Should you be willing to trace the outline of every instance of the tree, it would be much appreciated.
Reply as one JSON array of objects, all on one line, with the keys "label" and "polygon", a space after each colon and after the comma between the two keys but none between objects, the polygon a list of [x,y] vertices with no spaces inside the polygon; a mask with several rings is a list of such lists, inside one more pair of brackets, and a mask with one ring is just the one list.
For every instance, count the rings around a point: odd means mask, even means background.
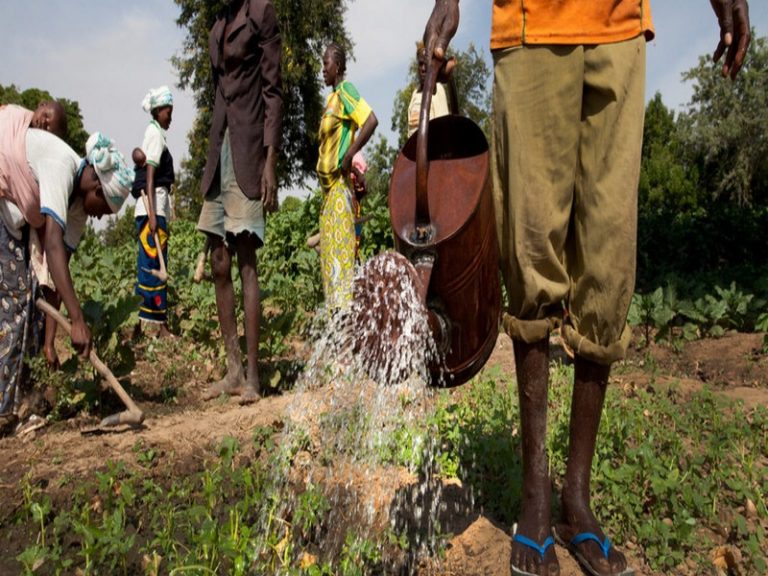
[{"label": "tree", "polygon": [[694,208],[699,204],[698,171],[687,158],[681,142],[674,112],[666,107],[662,101],[661,94],[657,92],[646,107],[639,188],[639,209],[641,213],[658,212],[662,210],[677,212]]},{"label": "tree", "polygon": [[67,114],[68,126],[68,132],[65,140],[79,155],[84,155],[88,132],[83,128],[82,116],[78,102],[62,98],[54,98],[49,92],[36,88],[30,88],[20,92],[14,84],[7,87],[0,85],[0,103],[20,105],[30,110],[35,110],[40,102],[56,100],[63,106]]},{"label": "tree", "polygon": [[698,157],[702,179],[713,196],[723,195],[740,204],[768,203],[768,79],[768,45],[765,38],[754,38],[750,45],[744,66],[736,80],[732,82],[724,80],[720,73],[721,66],[713,63],[706,57],[700,57],[698,66],[685,73],[683,78],[694,82],[694,92],[686,113],[682,115],[683,141]]},{"label": "tree", "polygon": [[[346,10],[347,0],[273,0],[280,22],[283,48],[282,71],[284,96],[283,145],[278,166],[278,175],[281,187],[302,184],[307,177],[314,174],[318,151],[317,133],[323,108],[320,74],[324,47],[332,41],[342,45],[350,58],[352,44],[344,27],[343,17]],[[199,111],[189,137],[189,159],[182,164],[182,172],[177,189],[182,211],[196,211],[202,201],[199,192],[199,184],[207,157],[208,136],[214,99],[208,48],[209,31],[217,15],[224,7],[224,2],[205,0],[173,0],[182,9],[176,23],[187,30],[182,55],[175,57],[173,63],[179,74],[179,88],[192,90]]]},{"label": "tree", "polygon": [[[450,54],[458,61],[453,73],[453,80],[456,84],[456,88],[460,113],[470,118],[482,128],[487,138],[490,133],[490,71],[481,53],[471,43],[466,51],[460,51]],[[397,92],[393,108],[391,129],[398,133],[398,142],[401,147],[407,139],[408,127],[408,118],[407,111],[412,92],[419,86],[418,65],[414,49],[414,55],[409,67],[406,87]]]},{"label": "tree", "polygon": [[734,83],[721,77],[719,65],[712,64],[707,57],[701,57],[698,66],[684,74],[684,78],[695,83],[692,97],[685,112],[677,116],[663,105],[659,93],[648,103],[644,130],[643,157],[639,186],[637,270],[637,288],[642,291],[650,290],[674,279],[695,278],[706,283],[736,281],[743,287],[755,283],[766,263],[766,237],[763,231],[768,204],[768,111],[766,91],[768,87],[768,48],[764,39],[755,39],[751,45],[742,71]]},{"label": "tree", "polygon": [[394,238],[392,233],[388,202],[390,181],[395,160],[398,151],[390,145],[384,136],[380,135],[375,141],[369,142],[365,149],[365,153],[368,165],[368,170],[365,176],[367,190],[367,194],[362,201],[361,211],[364,217],[370,218],[363,224],[360,247],[360,256],[363,261],[385,250],[393,248],[394,244]]},{"label": "tree", "polygon": [[135,216],[135,206],[126,204],[126,205],[121,215],[107,219],[105,228],[99,232],[100,238],[102,239],[105,246],[114,247],[119,247],[136,241],[137,234]]},{"label": "tree", "polygon": [[389,145],[388,140],[380,134],[368,143],[364,150],[365,155],[368,166],[368,170],[365,175],[367,192],[367,197],[380,196],[387,198],[389,189],[390,180],[394,163],[397,156],[398,150]]}]

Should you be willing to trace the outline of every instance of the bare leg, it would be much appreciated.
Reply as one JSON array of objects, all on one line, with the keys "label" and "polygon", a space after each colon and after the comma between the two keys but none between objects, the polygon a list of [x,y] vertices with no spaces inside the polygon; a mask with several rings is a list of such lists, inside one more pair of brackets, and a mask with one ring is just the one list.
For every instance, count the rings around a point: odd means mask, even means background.
[{"label": "bare leg", "polygon": [[214,283],[218,315],[226,352],[227,371],[225,377],[210,388],[204,395],[204,399],[213,399],[222,394],[240,394],[245,386],[245,380],[241,363],[237,331],[234,296],[234,289],[231,274],[231,255],[222,238],[209,234],[211,241],[211,265]]},{"label": "bare leg", "polygon": [[[575,358],[575,375],[570,422],[568,462],[562,492],[562,520],[557,526],[558,535],[567,543],[577,534],[586,532],[594,534],[603,542],[606,538],[590,508],[590,490],[591,468],[607,385],[610,367],[598,364],[577,356]],[[599,545],[593,541],[587,541],[577,546],[592,568],[601,574],[609,575],[620,574],[628,565],[622,553],[612,546],[606,559]]]},{"label": "bare leg", "polygon": [[[53,317],[46,315],[45,320],[45,324],[44,343],[43,350],[47,361],[52,370],[58,370],[61,366],[55,348],[55,341],[58,325],[56,321]],[[61,298],[57,292],[47,287],[43,287],[43,293],[46,301],[58,310],[60,308]]]},{"label": "bare leg", "polygon": [[175,336],[170,330],[167,323],[162,323],[158,329],[157,333],[157,337],[162,339],[165,338],[171,338]]},{"label": "bare leg", "polygon": [[[539,342],[530,344],[517,340],[513,340],[518,385],[523,449],[523,493],[521,511],[516,534],[523,536],[541,545],[551,536],[551,489],[546,448],[547,403],[549,366],[549,343],[547,338]],[[553,546],[548,547],[543,558],[539,552],[519,542],[513,541],[511,556],[512,566],[529,573],[544,576],[559,576],[559,566]]]},{"label": "bare leg", "polygon": [[245,315],[245,330],[247,350],[247,364],[246,381],[240,401],[241,404],[251,403],[259,400],[261,392],[258,369],[258,360],[260,329],[260,291],[258,277],[256,249],[259,242],[257,236],[249,233],[241,233],[237,238],[235,243],[237,251],[239,269],[243,290],[243,303]]}]

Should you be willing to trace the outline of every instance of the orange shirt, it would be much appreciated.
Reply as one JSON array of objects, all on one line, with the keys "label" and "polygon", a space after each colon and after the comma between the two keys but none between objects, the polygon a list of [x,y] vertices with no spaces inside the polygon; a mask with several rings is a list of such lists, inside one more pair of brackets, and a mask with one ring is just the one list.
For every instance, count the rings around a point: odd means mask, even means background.
[{"label": "orange shirt", "polygon": [[491,49],[507,48],[524,44],[603,44],[627,40],[643,34],[650,40],[654,35],[649,0],[494,0],[491,40]]}]

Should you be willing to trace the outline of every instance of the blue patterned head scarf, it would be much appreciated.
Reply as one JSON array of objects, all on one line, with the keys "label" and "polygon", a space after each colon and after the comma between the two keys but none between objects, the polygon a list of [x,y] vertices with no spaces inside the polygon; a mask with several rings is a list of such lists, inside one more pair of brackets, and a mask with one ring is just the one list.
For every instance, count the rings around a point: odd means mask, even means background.
[{"label": "blue patterned head scarf", "polygon": [[144,111],[149,113],[153,110],[160,107],[173,105],[173,96],[168,86],[160,86],[162,87],[152,89],[147,93],[142,102],[142,107]]},{"label": "blue patterned head scarf", "polygon": [[88,139],[86,143],[86,159],[94,168],[102,186],[104,196],[113,213],[118,213],[131,188],[135,177],[133,169],[129,168],[124,158],[112,140],[99,132],[95,132]]}]

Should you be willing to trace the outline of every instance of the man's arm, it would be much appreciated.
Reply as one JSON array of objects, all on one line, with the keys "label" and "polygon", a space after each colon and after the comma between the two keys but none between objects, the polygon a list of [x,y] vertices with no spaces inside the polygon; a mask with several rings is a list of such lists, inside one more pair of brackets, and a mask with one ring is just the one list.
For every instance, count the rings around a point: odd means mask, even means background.
[{"label": "man's arm", "polygon": [[725,57],[721,75],[735,79],[743,64],[751,38],[750,24],[748,10],[748,4],[746,0],[709,0],[717,16],[720,27],[720,40],[713,56],[713,61],[718,62],[724,53]]},{"label": "man's arm", "polygon": [[263,144],[265,148],[274,147],[276,151],[280,149],[282,133],[282,123],[283,101],[281,70],[282,45],[276,12],[271,2],[265,1],[261,12],[255,14],[252,10],[251,15],[256,17],[256,22],[260,35],[259,44],[264,53],[261,59],[260,70],[262,81],[262,90],[261,97],[265,102],[264,138]]},{"label": "man's arm", "polygon": [[271,2],[265,1],[262,8],[255,16],[260,35],[260,46],[263,51],[260,70],[263,84],[261,96],[264,100],[265,110],[263,145],[266,151],[265,165],[262,173],[261,188],[261,198],[266,212],[274,212],[277,208],[277,182],[276,171],[277,159],[281,145],[282,133],[283,97],[281,71],[282,45],[276,12]]},{"label": "man's arm", "polygon": [[277,198],[277,188],[276,169],[278,152],[275,146],[268,146],[265,164],[262,174],[261,185],[261,196],[264,210],[268,213],[273,212],[277,209],[278,205]]},{"label": "man's arm", "polygon": [[68,311],[72,326],[71,340],[73,345],[82,357],[87,357],[90,351],[91,333],[85,322],[82,310],[76,295],[68,266],[67,252],[63,240],[63,231],[61,227],[52,216],[46,214],[45,237],[45,252],[50,272],[57,290]]}]

